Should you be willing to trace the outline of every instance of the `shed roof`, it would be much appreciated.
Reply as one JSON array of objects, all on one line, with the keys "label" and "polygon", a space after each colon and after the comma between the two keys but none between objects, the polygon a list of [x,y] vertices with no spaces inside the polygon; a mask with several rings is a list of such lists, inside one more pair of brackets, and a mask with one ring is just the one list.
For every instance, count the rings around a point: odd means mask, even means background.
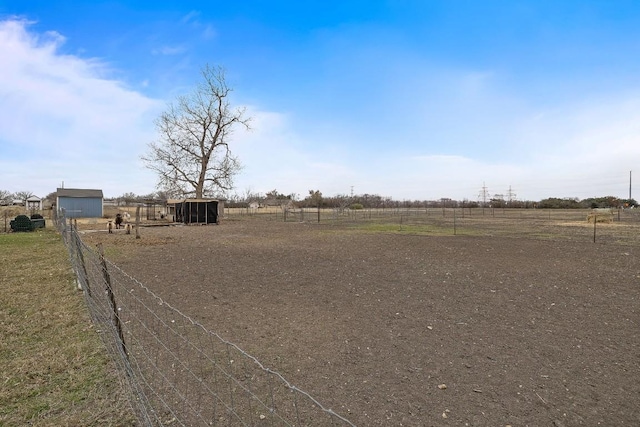
[{"label": "shed roof", "polygon": [[61,188],[57,188],[57,197],[87,198],[103,198],[103,194],[102,190],[90,189],[81,189]]},{"label": "shed roof", "polygon": [[200,199],[192,198],[188,198],[184,199],[168,199],[167,202],[169,204],[188,203],[192,203],[196,202],[197,203],[208,202],[212,202],[219,201],[219,199],[215,199],[211,198],[212,199],[204,198]]}]

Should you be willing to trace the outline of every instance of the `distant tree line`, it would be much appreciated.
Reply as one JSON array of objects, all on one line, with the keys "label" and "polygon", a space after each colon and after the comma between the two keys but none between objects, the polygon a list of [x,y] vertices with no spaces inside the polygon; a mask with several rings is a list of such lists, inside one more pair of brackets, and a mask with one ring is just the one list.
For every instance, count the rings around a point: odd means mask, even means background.
[{"label": "distant tree line", "polygon": [[19,202],[22,204],[30,197],[34,196],[33,192],[27,191],[19,191],[14,193],[4,190],[0,190],[0,206],[9,206],[14,204],[14,202]]},{"label": "distant tree line", "polygon": [[[230,207],[241,207],[279,205],[284,205],[283,201],[291,201],[295,206],[308,208],[313,207],[327,208],[352,209],[417,208],[474,208],[483,207],[482,202],[465,199],[459,200],[444,198],[433,200],[396,200],[391,197],[365,193],[352,195],[340,194],[325,197],[320,190],[310,190],[305,197],[299,199],[295,193],[285,194],[274,189],[265,194],[248,191],[243,194],[234,194],[227,198],[226,205]],[[623,199],[611,196],[584,199],[572,198],[549,198],[538,201],[507,200],[501,195],[496,195],[488,199],[484,207],[499,208],[519,208],[570,209],[636,207],[638,203],[633,199]]]},{"label": "distant tree line", "polygon": [[538,203],[538,208],[554,208],[569,209],[592,208],[620,208],[637,207],[638,205],[637,201],[633,199],[623,199],[612,196],[607,196],[605,197],[588,198],[586,199],[580,200],[576,198],[549,198],[542,200]]},{"label": "distant tree line", "polygon": [[[395,200],[391,197],[383,196],[376,194],[339,194],[331,196],[324,196],[320,190],[311,189],[304,198],[298,198],[297,194],[293,193],[285,194],[275,189],[263,194],[248,190],[243,194],[236,193],[226,197],[226,206],[246,208],[253,206],[261,207],[268,206],[292,206],[309,208],[313,207],[345,209],[427,208],[474,208],[483,207],[482,202],[465,199],[459,200],[444,198],[436,200]],[[598,208],[619,208],[638,207],[636,199],[624,199],[613,196],[597,197],[583,199],[573,198],[548,198],[538,201],[505,200],[502,195],[494,195],[485,203],[484,207],[501,208],[579,209]],[[164,203],[173,196],[164,190],[141,195],[130,192],[125,193],[120,196],[104,199],[112,202],[118,206],[130,206],[149,201]],[[6,206],[11,205],[18,200],[23,202],[28,198],[34,195],[31,191],[19,191],[14,193],[4,190],[0,190],[0,206]],[[52,192],[43,198],[51,203],[55,202],[56,192]]]},{"label": "distant tree line", "polygon": [[153,201],[157,203],[161,204],[165,203],[168,199],[172,198],[168,192],[162,191],[156,191],[158,192],[147,193],[149,194],[137,195],[132,192],[127,192],[117,197],[109,198],[105,198],[105,201],[111,202],[117,206],[131,206],[141,204],[141,203]]}]

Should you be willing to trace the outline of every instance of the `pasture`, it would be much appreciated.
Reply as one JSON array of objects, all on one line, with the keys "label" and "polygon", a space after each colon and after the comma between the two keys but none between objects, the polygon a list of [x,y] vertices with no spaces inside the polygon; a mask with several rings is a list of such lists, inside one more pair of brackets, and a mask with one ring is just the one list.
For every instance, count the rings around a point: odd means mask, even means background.
[{"label": "pasture", "polygon": [[89,317],[81,294],[77,290],[69,263],[69,257],[59,235],[51,228],[29,233],[0,234],[0,376],[0,426],[120,426],[135,425],[126,395],[114,371],[115,367],[109,359]]},{"label": "pasture", "polygon": [[491,426],[560,425],[635,425],[640,423],[640,336],[637,332],[640,322],[640,224],[634,212],[626,211],[611,224],[597,224],[598,239],[593,243],[594,224],[586,223],[586,212],[503,211],[458,213],[436,210],[379,217],[372,212],[349,213],[346,219],[328,217],[326,221],[284,221],[283,216],[228,215],[219,226],[144,227],[141,240],[122,233],[110,235],[87,224],[81,238],[89,245],[103,242],[109,258],[178,310],[235,344],[357,425],[432,426],[449,425]]}]

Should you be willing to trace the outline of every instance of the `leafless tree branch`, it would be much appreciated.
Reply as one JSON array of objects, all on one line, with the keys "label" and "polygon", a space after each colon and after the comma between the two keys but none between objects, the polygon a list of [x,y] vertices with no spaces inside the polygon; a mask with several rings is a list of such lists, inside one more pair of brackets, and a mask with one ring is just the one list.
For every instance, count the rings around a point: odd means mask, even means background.
[{"label": "leafless tree branch", "polygon": [[245,116],[246,112],[244,108],[231,109],[229,98],[232,89],[226,84],[224,68],[206,65],[201,71],[203,79],[190,94],[178,97],[156,121],[158,140],[148,145],[148,152],[142,158],[148,168],[156,172],[158,176],[158,188],[177,195],[200,198],[221,190],[229,190],[233,188],[233,179],[241,169],[241,163],[229,150],[229,139],[236,127],[241,126],[248,130],[251,118]]}]

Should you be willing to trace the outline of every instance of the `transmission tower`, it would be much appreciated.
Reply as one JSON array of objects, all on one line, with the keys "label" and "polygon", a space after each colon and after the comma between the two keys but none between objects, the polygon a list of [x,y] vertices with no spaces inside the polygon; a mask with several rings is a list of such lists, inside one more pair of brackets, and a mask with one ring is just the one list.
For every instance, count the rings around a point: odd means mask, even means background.
[{"label": "transmission tower", "polygon": [[483,183],[483,187],[482,185],[481,190],[478,197],[481,202],[482,207],[485,207],[487,203],[489,196],[488,188],[486,186],[484,181]]},{"label": "transmission tower", "polygon": [[510,185],[507,194],[507,203],[510,204],[511,204],[511,202],[515,200],[516,196],[516,195],[513,191],[511,186]]}]

